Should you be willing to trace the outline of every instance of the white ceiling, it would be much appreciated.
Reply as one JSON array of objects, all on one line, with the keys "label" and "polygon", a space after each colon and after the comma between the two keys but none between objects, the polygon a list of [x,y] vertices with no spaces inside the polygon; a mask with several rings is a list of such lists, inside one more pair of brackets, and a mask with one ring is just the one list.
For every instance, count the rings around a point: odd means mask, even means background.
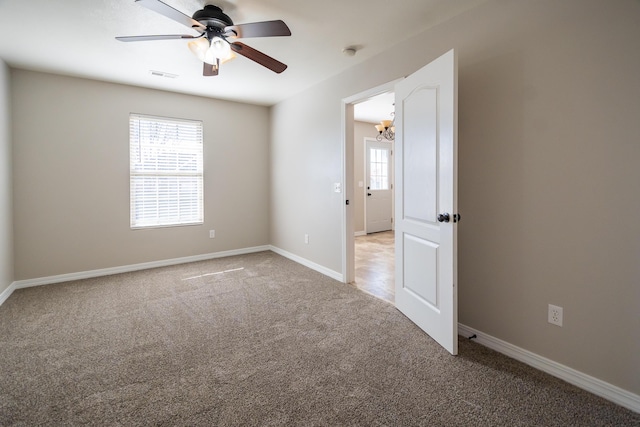
[{"label": "white ceiling", "polygon": [[[202,64],[187,49],[187,40],[175,40],[123,43],[115,40],[115,36],[170,34],[198,34],[191,30],[130,0],[0,0],[0,57],[12,67],[36,70],[263,105],[272,105],[375,55],[397,43],[479,4],[485,0],[327,0],[318,1],[282,0],[163,0],[169,5],[188,15],[208,4],[219,5],[237,24],[278,19],[284,20],[293,32],[291,37],[242,39],[245,43],[287,64],[289,68],[279,75],[241,56],[222,66],[219,77],[202,77]],[[341,51],[348,46],[358,46],[358,53],[353,57],[344,56]],[[151,70],[178,75],[175,79],[151,75]]]},{"label": "white ceiling", "polygon": [[363,102],[354,105],[354,116],[355,120],[377,124],[382,120],[393,120],[393,116],[395,109],[394,105],[395,95],[394,93],[387,93],[375,96]]}]

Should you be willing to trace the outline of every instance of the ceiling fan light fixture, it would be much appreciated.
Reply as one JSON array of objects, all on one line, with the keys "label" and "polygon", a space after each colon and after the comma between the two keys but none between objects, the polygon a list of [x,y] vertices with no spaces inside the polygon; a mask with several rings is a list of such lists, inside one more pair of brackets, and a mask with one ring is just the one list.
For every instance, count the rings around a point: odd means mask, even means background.
[{"label": "ceiling fan light fixture", "polygon": [[227,58],[219,60],[221,64],[226,63],[236,58],[238,56],[234,54],[236,53],[230,52],[230,54]]},{"label": "ceiling fan light fixture", "polygon": [[188,46],[191,51],[201,62],[205,62],[206,54],[209,48],[209,41],[205,38],[199,38],[188,42]]},{"label": "ceiling fan light fixture", "polygon": [[231,54],[231,50],[230,46],[228,42],[219,37],[213,37],[211,41],[208,54],[212,55],[214,58],[218,58],[222,61],[227,60]]},{"label": "ceiling fan light fixture", "polygon": [[232,53],[229,43],[219,37],[213,37],[210,42],[206,37],[202,37],[189,42],[188,46],[191,51],[200,61],[212,64],[216,64],[216,59],[220,59],[222,63],[230,59],[231,59]]},{"label": "ceiling fan light fixture", "polygon": [[226,37],[241,38],[291,36],[291,32],[287,25],[281,20],[254,22],[235,25],[229,16],[223,13],[221,8],[210,4],[195,12],[192,17],[183,13],[160,0],[135,0],[143,6],[191,29],[200,32],[199,36],[194,36],[187,34],[176,34],[133,36],[121,36],[115,38],[123,42],[146,41],[154,40],[189,39],[188,48],[203,64],[203,76],[217,76],[220,63],[225,62],[235,57],[232,51],[276,73],[281,73],[286,69],[287,65],[241,42],[229,42]]}]

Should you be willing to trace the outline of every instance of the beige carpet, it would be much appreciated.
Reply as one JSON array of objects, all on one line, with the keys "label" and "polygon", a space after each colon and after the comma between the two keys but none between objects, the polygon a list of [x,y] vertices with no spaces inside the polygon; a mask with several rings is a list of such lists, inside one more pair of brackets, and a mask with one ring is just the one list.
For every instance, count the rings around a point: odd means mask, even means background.
[{"label": "beige carpet", "polygon": [[450,356],[389,304],[267,251],[262,253],[19,290],[0,307],[0,425],[191,425],[214,426],[235,425],[552,426],[640,426],[640,416],[467,340],[460,340],[460,356]]}]

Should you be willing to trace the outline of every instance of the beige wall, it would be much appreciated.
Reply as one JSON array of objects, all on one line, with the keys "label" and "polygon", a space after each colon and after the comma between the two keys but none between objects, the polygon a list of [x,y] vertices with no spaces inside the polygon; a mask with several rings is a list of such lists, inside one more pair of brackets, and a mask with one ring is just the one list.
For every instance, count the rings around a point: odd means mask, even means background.
[{"label": "beige wall", "polygon": [[[272,134],[270,150],[271,160],[271,216],[270,233],[272,245],[311,261],[337,273],[341,268],[340,245],[342,234],[340,223],[342,214],[343,194],[334,192],[334,183],[342,181],[342,154],[339,148],[343,141],[338,133],[327,133],[325,126],[318,126],[318,123],[328,123],[330,130],[340,126],[340,98],[327,102],[324,85],[319,85],[298,96],[272,107]],[[304,244],[304,234],[309,234],[309,244]]]},{"label": "beige wall", "polygon": [[10,123],[10,74],[9,69],[4,62],[0,59],[0,294],[14,282],[13,256],[12,183],[11,140]]},{"label": "beige wall", "polygon": [[[514,47],[497,55],[484,57],[460,70],[460,208],[464,218],[459,227],[460,322],[639,394],[640,381],[640,223],[625,218],[640,218],[640,120],[640,53],[640,29],[640,2],[618,0],[610,2],[577,2],[570,12],[536,31],[522,35]],[[564,307],[564,326],[560,328],[547,324],[547,308],[549,303]]]},{"label": "beige wall", "polygon": [[[459,57],[459,204],[462,221],[459,226],[459,320],[465,325],[640,395],[638,359],[640,352],[640,233],[640,166],[640,54],[640,2],[633,0],[493,1],[483,5],[389,50],[385,55],[365,62],[273,107],[273,124],[279,131],[270,143],[273,162],[271,242],[277,246],[338,272],[342,270],[342,205],[340,196],[332,192],[331,182],[341,180],[342,165],[341,100],[409,74],[453,47]],[[564,306],[564,328],[546,322],[548,303]],[[303,231],[319,237],[308,245],[301,244]]]},{"label": "beige wall", "polygon": [[[366,183],[365,178],[365,150],[364,137],[375,138],[377,132],[373,124],[357,121],[355,121],[354,126],[354,195],[353,199],[354,221],[354,229],[356,233],[365,233],[365,216],[364,207],[365,187]],[[363,187],[358,186],[358,181],[363,181]]]},{"label": "beige wall", "polygon": [[[268,162],[269,108],[87,80],[12,69],[12,91],[14,179],[15,279],[29,279],[244,248],[268,244]],[[130,112],[202,120],[204,125],[204,153],[205,223],[201,226],[175,227],[132,231],[129,226],[129,184],[128,121]],[[209,229],[216,229],[216,239],[209,239]]]}]

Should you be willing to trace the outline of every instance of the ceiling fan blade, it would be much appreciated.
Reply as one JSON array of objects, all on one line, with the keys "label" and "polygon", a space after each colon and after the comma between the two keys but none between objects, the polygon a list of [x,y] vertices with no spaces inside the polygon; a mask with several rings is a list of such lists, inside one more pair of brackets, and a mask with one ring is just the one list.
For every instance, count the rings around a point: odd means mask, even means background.
[{"label": "ceiling fan blade", "polygon": [[203,65],[203,76],[217,76],[219,71],[219,66],[220,64],[219,59],[216,59],[217,64],[215,65],[204,62]]},{"label": "ceiling fan blade", "polygon": [[250,59],[277,73],[281,73],[287,68],[286,64],[282,63],[271,57],[251,47],[240,42],[235,42],[230,44],[232,50],[237,53]]},{"label": "ceiling fan blade", "polygon": [[190,28],[193,28],[201,32],[205,32],[206,27],[189,16],[175,9],[159,0],[136,0],[136,3],[139,3],[143,6]]},{"label": "ceiling fan blade", "polygon": [[225,27],[225,36],[241,38],[262,37],[285,36],[291,36],[291,32],[287,25],[281,20],[275,20],[273,21],[268,21],[234,25]]},{"label": "ceiling fan blade", "polygon": [[191,39],[198,38],[201,36],[181,35],[145,35],[141,36],[124,36],[116,37],[117,40],[125,42],[150,41],[157,40],[183,39]]}]

